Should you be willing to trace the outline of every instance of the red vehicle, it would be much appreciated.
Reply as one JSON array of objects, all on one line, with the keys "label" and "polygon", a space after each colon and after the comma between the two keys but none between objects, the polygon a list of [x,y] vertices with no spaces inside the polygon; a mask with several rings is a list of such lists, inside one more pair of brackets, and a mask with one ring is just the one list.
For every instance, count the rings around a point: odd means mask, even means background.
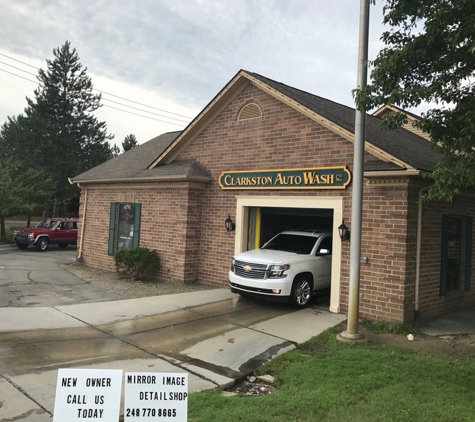
[{"label": "red vehicle", "polygon": [[27,228],[14,232],[13,238],[19,249],[25,249],[30,245],[35,246],[38,251],[43,252],[52,244],[56,244],[61,248],[65,249],[69,244],[74,245],[76,244],[79,224],[78,219],[54,218],[44,220],[33,228]]}]

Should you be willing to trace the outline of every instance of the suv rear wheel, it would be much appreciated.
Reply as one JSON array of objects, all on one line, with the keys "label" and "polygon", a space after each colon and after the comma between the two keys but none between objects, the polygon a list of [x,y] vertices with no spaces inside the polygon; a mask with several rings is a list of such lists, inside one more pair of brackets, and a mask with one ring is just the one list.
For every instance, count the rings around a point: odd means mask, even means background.
[{"label": "suv rear wheel", "polygon": [[311,298],[312,292],[312,283],[308,276],[301,276],[297,277],[293,284],[290,300],[291,305],[296,308],[302,308],[306,307],[309,303]]},{"label": "suv rear wheel", "polygon": [[45,237],[41,237],[37,242],[35,246],[38,251],[43,252],[47,250],[49,243],[48,239]]}]

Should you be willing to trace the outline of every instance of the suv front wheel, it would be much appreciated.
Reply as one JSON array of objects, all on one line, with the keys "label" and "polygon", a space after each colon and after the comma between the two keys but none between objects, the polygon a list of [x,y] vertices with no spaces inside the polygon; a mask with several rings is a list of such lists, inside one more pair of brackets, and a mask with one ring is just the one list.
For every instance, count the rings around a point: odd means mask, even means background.
[{"label": "suv front wheel", "polygon": [[45,237],[41,237],[37,242],[35,246],[38,251],[43,252],[47,250],[49,243],[48,239]]},{"label": "suv front wheel", "polygon": [[309,276],[300,276],[296,278],[293,284],[290,300],[291,305],[296,308],[302,308],[306,307],[309,303],[311,299],[312,291],[312,283],[309,279]]}]

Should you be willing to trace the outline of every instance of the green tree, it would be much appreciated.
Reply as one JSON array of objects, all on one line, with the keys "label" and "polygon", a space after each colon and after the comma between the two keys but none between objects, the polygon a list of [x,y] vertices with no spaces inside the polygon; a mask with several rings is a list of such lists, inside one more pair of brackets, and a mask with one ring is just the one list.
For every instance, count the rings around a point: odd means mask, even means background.
[{"label": "green tree", "polygon": [[[416,126],[430,135],[433,149],[443,155],[435,172],[431,175],[435,183],[429,196],[435,199],[451,200],[462,188],[475,189],[475,82],[473,78],[475,71],[475,0],[386,0],[383,22],[391,28],[381,36],[385,46],[372,63],[371,82],[365,89],[355,91],[358,108],[370,109],[385,105],[395,105],[407,110],[425,103],[430,109],[422,115]],[[383,126],[389,128],[399,128],[406,120],[403,113],[396,113],[384,119]]]},{"label": "green tree", "polygon": [[25,111],[26,122],[18,126],[20,118],[16,119],[16,130],[26,132],[20,137],[24,142],[23,153],[35,159],[35,163],[43,168],[47,168],[54,184],[52,197],[54,202],[53,215],[57,215],[60,204],[65,202],[78,193],[77,187],[69,184],[68,179],[113,157],[116,152],[109,142],[114,136],[107,134],[107,123],[99,121],[93,114],[100,106],[101,95],[94,94],[91,80],[82,67],[78,54],[68,41],[62,46],[53,50],[54,60],[47,60],[47,68],[38,72],[39,87],[35,90],[33,99],[27,98],[28,105]]},{"label": "green tree", "polygon": [[136,135],[130,134],[125,137],[123,142],[122,143],[122,147],[124,152],[128,151],[134,148],[138,145],[138,142],[135,136]]},{"label": "green tree", "polygon": [[25,168],[22,163],[13,159],[0,159],[0,238],[6,240],[5,218],[17,214],[21,214],[30,215],[44,206],[46,200],[50,197],[51,191],[53,185],[51,180],[43,169],[32,166]]}]

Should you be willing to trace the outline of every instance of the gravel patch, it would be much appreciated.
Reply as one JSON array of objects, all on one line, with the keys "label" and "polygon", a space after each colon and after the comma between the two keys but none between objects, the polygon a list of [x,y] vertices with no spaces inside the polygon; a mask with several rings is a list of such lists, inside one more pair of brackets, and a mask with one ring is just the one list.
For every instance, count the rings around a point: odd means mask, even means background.
[{"label": "gravel patch", "polygon": [[117,273],[87,266],[81,263],[76,262],[71,264],[64,265],[63,268],[87,282],[109,290],[121,295],[126,299],[173,294],[215,289],[216,287],[194,283],[190,283],[186,284],[182,283],[162,282],[151,282],[131,281],[118,275]]}]

